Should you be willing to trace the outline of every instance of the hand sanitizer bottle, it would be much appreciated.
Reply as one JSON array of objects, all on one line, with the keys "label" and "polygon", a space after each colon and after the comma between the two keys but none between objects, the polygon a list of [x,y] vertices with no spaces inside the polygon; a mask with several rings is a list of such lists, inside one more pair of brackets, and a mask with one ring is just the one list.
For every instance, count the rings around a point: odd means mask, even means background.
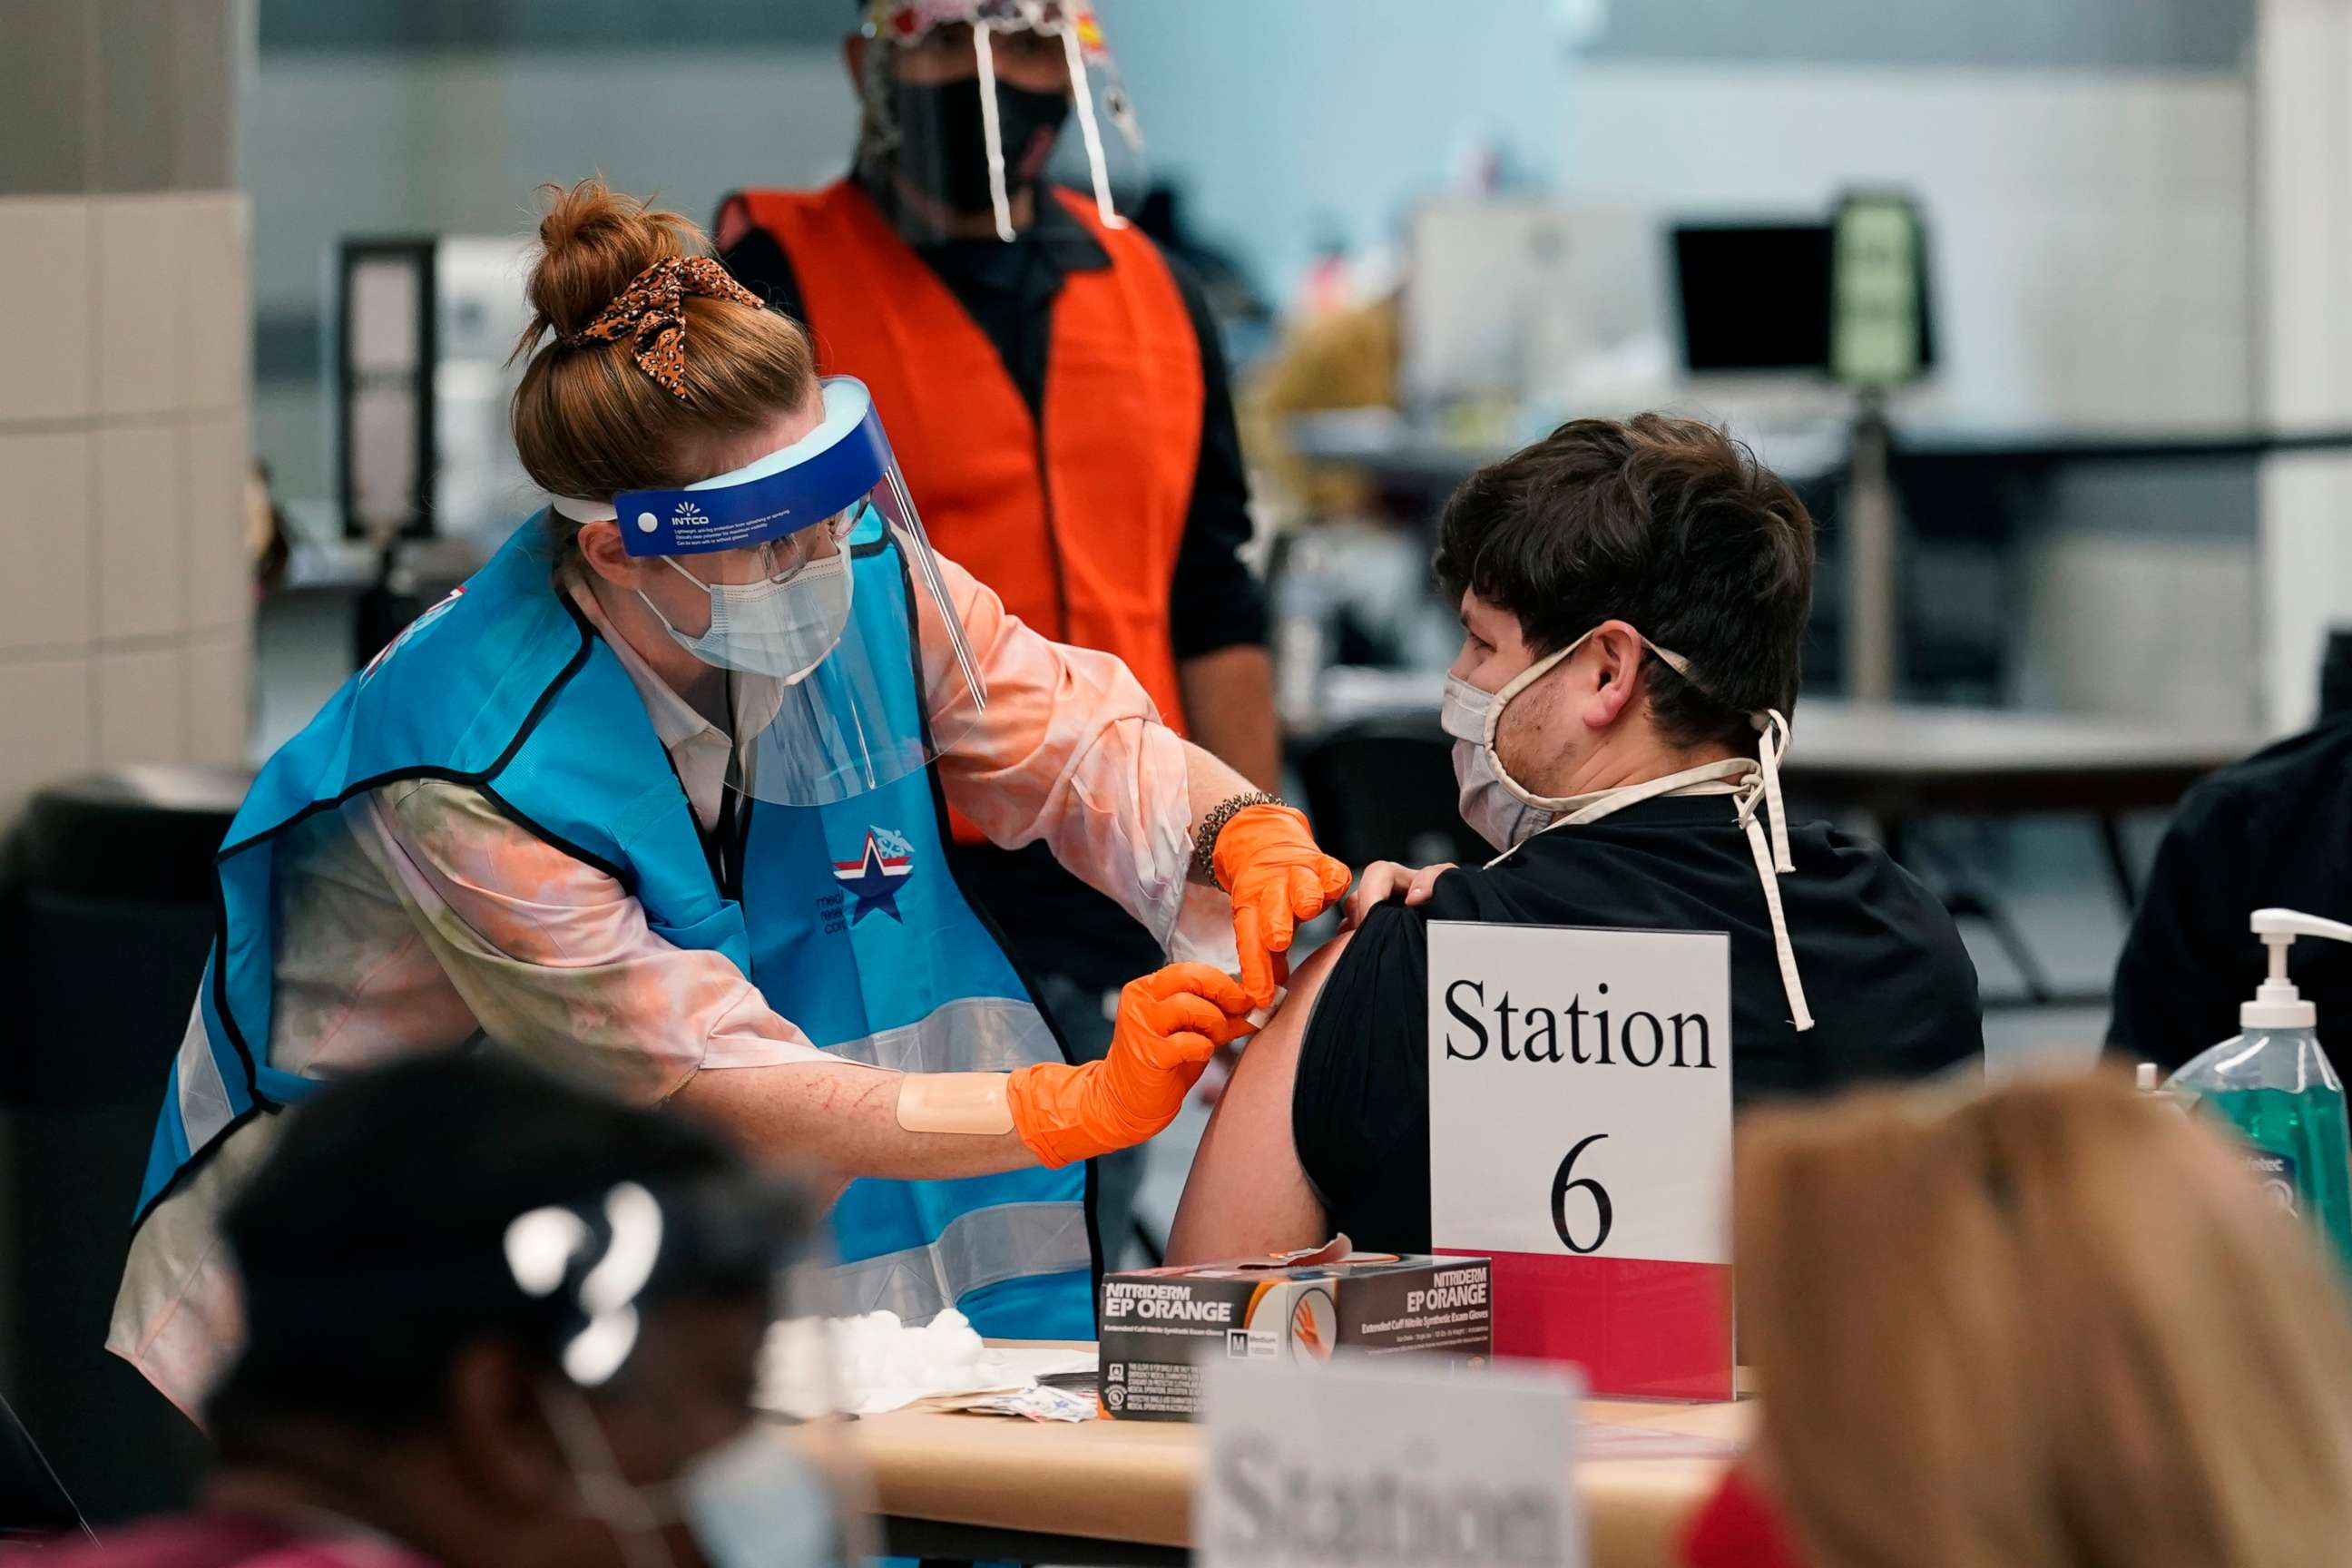
[{"label": "hand sanitizer bottle", "polygon": [[2249,1168],[2281,1206],[2304,1215],[2327,1237],[2341,1265],[2352,1271],[2352,1145],[2348,1145],[2344,1087],[2317,1040],[2315,1009],[2288,979],[2288,952],[2297,935],[2352,942],[2352,927],[2284,909],[2264,909],[2252,915],[2252,930],[2269,947],[2269,977],[2241,1010],[2241,1034],[2201,1053],[2175,1074],[2167,1086],[2231,1128],[2242,1143]]}]

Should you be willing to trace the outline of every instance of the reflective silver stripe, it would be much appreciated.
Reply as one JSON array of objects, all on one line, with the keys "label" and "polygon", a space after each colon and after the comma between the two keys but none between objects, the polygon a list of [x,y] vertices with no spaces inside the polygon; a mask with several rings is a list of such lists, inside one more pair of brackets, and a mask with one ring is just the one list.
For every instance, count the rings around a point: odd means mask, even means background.
[{"label": "reflective silver stripe", "polygon": [[931,1246],[912,1247],[826,1270],[836,1316],[888,1310],[910,1324],[922,1324],[971,1291],[1006,1279],[1090,1269],[1094,1261],[1082,1203],[1064,1201],[996,1205],[961,1215]]},{"label": "reflective silver stripe", "polygon": [[1058,1062],[1064,1059],[1048,1026],[1033,1005],[1025,1001],[976,996],[946,1004],[918,1023],[825,1048],[840,1058],[903,1072],[1007,1071],[1041,1062]]},{"label": "reflective silver stripe", "polygon": [[178,1110],[186,1143],[191,1150],[201,1150],[231,1123],[234,1116],[205,1025],[200,997],[177,1056]]}]

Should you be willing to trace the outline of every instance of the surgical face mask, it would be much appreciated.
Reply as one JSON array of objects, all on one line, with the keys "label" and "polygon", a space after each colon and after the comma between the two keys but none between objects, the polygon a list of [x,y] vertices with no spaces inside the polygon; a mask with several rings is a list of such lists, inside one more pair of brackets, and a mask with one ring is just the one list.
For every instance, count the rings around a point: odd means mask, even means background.
[{"label": "surgical face mask", "polygon": [[678,646],[708,665],[778,679],[791,686],[806,678],[840,641],[851,613],[854,578],[845,549],[816,559],[782,581],[763,579],[748,584],[706,584],[665,555],[666,563],[709,595],[710,625],[698,637],[681,633],[640,589],[640,595]]},{"label": "surgical face mask", "polygon": [[793,1448],[784,1433],[754,1427],[696,1459],[675,1486],[681,1513],[710,1568],[835,1568],[846,1556],[844,1532],[832,1489],[815,1469]]},{"label": "surgical face mask", "polygon": [[1500,775],[1492,750],[1486,742],[1488,713],[1495,705],[1496,697],[1456,677],[1448,677],[1441,710],[1441,722],[1453,743],[1452,759],[1458,789],[1458,806],[1464,821],[1499,853],[1513,848],[1547,826],[1554,816],[1513,795]]},{"label": "surgical face mask", "polygon": [[[955,213],[988,213],[993,205],[982,94],[985,89],[976,76],[938,84],[897,84],[895,90],[899,139],[897,168],[913,185]],[[1036,168],[1042,164],[1041,144],[1049,146],[1071,111],[1066,91],[1040,92],[1013,86],[1000,79],[994,87],[1007,191],[1034,184]]]},{"label": "surgical face mask", "polygon": [[[1450,675],[1441,712],[1444,731],[1454,740],[1453,759],[1463,820],[1502,854],[1548,827],[1558,816],[1579,806],[1577,798],[1537,795],[1509,775],[1496,747],[1502,714],[1513,700],[1575,654],[1601,628],[1595,627],[1559,650],[1534,662],[1492,695]],[[1643,639],[1643,647],[1680,675],[1689,676],[1685,660]]]},{"label": "surgical face mask", "polygon": [[[1576,652],[1595,632],[1589,632],[1557,652],[1530,665],[1493,694],[1449,676],[1442,710],[1443,726],[1454,742],[1453,756],[1463,817],[1503,856],[1557,822],[1583,823],[1643,799],[1705,788],[1736,795],[1738,824],[1749,841],[1771,922],[1776,952],[1794,1028],[1801,1034],[1813,1027],[1781,910],[1776,879],[1793,870],[1778,774],[1789,741],[1788,719],[1776,708],[1748,714],[1760,738],[1756,759],[1728,758],[1636,784],[1580,796],[1560,797],[1537,795],[1511,777],[1495,747],[1501,717],[1510,701]],[[1643,647],[1685,679],[1694,679],[1687,659],[1643,637]]]},{"label": "surgical face mask", "polygon": [[577,1487],[582,1510],[612,1530],[632,1568],[678,1568],[664,1532],[674,1523],[687,1527],[707,1568],[840,1568],[847,1555],[842,1516],[833,1489],[783,1434],[755,1422],[737,1436],[693,1458],[672,1481],[638,1487],[622,1477],[609,1442],[581,1394],[572,1388],[551,1390],[541,1401]]}]

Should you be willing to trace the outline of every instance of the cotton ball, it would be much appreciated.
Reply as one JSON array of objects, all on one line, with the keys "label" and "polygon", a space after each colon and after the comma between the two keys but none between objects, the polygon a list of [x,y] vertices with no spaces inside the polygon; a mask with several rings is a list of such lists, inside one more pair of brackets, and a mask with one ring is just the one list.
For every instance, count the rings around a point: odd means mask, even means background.
[{"label": "cotton ball", "polygon": [[964,1315],[952,1307],[936,1315],[922,1331],[922,1352],[926,1361],[944,1368],[961,1367],[979,1360],[983,1351],[983,1342]]},{"label": "cotton ball", "polygon": [[[920,1325],[908,1326],[895,1313],[882,1310],[814,1325],[797,1338],[772,1333],[767,1357],[768,1384],[787,1394],[808,1387],[813,1380],[837,1391],[841,1407],[868,1415],[896,1408],[935,1394],[1002,1385],[1009,1373],[992,1359],[981,1336],[961,1312],[950,1307]],[[819,1362],[830,1358],[830,1367],[806,1365],[813,1357]]]}]

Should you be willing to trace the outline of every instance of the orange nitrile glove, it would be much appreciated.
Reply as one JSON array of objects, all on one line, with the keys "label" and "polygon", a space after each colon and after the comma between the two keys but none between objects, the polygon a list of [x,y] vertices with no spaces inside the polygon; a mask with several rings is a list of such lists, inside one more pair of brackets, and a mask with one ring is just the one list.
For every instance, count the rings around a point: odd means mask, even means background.
[{"label": "orange nitrile glove", "polygon": [[1211,855],[1216,879],[1232,898],[1243,987],[1254,1006],[1268,1006],[1286,973],[1286,954],[1297,922],[1312,919],[1346,891],[1352,878],[1345,864],[1321,852],[1313,841],[1304,814],[1286,806],[1260,805],[1237,812],[1220,832]]},{"label": "orange nitrile glove", "polygon": [[1106,1058],[1076,1066],[1055,1062],[1016,1069],[1005,1086],[1015,1131],[1042,1163],[1052,1168],[1133,1146],[1157,1134],[1174,1118],[1217,1047],[1254,1032],[1246,1018],[1250,1005],[1237,982],[1210,964],[1177,963],[1128,984],[1121,992],[1113,1039]]}]

